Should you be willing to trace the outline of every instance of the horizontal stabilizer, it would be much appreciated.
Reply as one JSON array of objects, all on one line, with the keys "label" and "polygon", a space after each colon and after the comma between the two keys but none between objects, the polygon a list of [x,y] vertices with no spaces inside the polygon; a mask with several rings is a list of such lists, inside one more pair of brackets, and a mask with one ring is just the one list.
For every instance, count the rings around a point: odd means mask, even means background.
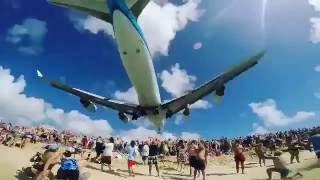
[{"label": "horizontal stabilizer", "polygon": [[108,7],[107,6],[106,0],[48,0],[48,2],[57,6],[60,6],[77,10],[84,12],[97,18],[105,21],[111,23],[112,21],[112,16]]}]

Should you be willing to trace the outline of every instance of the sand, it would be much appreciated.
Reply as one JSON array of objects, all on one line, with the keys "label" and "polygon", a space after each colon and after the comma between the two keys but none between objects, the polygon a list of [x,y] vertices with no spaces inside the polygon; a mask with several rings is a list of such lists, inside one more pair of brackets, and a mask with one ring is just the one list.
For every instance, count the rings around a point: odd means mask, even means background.
[{"label": "sand", "polygon": [[[82,169],[82,173],[89,176],[89,180],[102,180],[106,179],[119,180],[128,179],[151,180],[167,179],[178,180],[190,180],[192,179],[189,175],[189,167],[185,168],[182,174],[175,170],[176,164],[170,162],[160,163],[161,171],[161,177],[148,176],[148,167],[143,165],[139,165],[134,169],[137,173],[136,178],[128,177],[126,160],[114,159],[112,165],[116,172],[107,172],[106,167],[104,172],[100,172],[100,165],[92,163],[87,164],[89,167]],[[260,180],[267,179],[266,171],[266,167],[259,167],[255,158],[256,157],[247,156],[245,174],[236,174],[233,161],[233,157],[229,156],[219,157],[210,160],[207,170],[207,180]],[[10,148],[0,145],[0,152],[1,156],[0,161],[0,180],[13,180],[18,179],[22,180],[26,178],[18,174],[22,167],[27,167],[31,165],[29,158],[37,152],[42,152],[40,143],[39,145],[28,144],[26,148],[22,150],[18,148]],[[295,163],[289,166],[289,168],[294,170],[312,165],[313,164],[317,163],[314,153],[305,151],[301,153],[301,163]],[[304,176],[302,179],[309,180],[320,180],[320,167],[319,167],[310,171],[304,171],[302,172]],[[272,179],[280,179],[279,175],[275,173]],[[287,153],[282,156],[289,161],[289,154]],[[267,160],[267,167],[272,166],[272,161]],[[157,175],[154,169],[153,170],[153,175]],[[54,169],[55,172],[57,170],[57,166]]]}]

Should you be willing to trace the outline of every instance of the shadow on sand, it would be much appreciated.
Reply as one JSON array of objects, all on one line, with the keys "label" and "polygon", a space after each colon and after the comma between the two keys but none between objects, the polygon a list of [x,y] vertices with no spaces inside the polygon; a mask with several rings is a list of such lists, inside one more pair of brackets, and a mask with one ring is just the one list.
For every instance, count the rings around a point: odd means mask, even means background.
[{"label": "shadow on sand", "polygon": [[28,177],[23,170],[18,170],[16,173],[15,178],[18,180],[32,180],[32,177]]},{"label": "shadow on sand", "polygon": [[237,173],[210,173],[206,174],[206,176],[227,176],[234,175]]}]

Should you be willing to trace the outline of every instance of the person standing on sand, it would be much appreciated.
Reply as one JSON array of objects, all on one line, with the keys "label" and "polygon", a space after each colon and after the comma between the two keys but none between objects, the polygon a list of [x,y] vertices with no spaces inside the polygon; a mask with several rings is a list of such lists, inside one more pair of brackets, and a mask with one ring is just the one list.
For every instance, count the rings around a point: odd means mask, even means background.
[{"label": "person standing on sand", "polygon": [[147,141],[143,143],[142,152],[141,153],[143,164],[146,165],[146,161],[149,155],[149,146]]},{"label": "person standing on sand", "polygon": [[262,168],[262,161],[265,167],[266,163],[265,162],[265,153],[266,151],[262,143],[260,143],[256,145],[255,150],[256,153],[259,159],[260,168],[261,166]]},{"label": "person standing on sand", "polygon": [[288,150],[290,154],[290,163],[293,164],[293,160],[296,159],[297,162],[300,163],[299,154],[299,147],[297,142],[293,142],[288,146]]},{"label": "person standing on sand", "polygon": [[136,143],[135,141],[131,141],[130,146],[127,146],[128,160],[128,168],[129,176],[135,177],[135,172],[134,174],[133,166],[135,166],[137,164],[135,160],[139,154],[138,147],[137,148]]},{"label": "person standing on sand", "polygon": [[104,149],[103,142],[102,143],[102,138],[99,136],[96,141],[95,145],[96,157],[95,159],[99,159],[98,158],[102,153]]},{"label": "person standing on sand", "polygon": [[180,140],[177,145],[177,153],[178,151],[177,155],[178,153],[177,157],[178,155],[177,162],[179,171],[182,172],[182,170],[186,162],[186,152],[187,148],[183,140]]},{"label": "person standing on sand", "polygon": [[107,165],[109,169],[109,171],[112,171],[111,166],[112,159],[114,147],[114,141],[113,137],[110,137],[108,141],[110,142],[104,144],[105,149],[103,151],[101,159],[101,171],[103,171],[103,168],[104,164],[108,164]]},{"label": "person standing on sand", "polygon": [[160,148],[157,144],[155,140],[152,140],[152,142],[150,146],[149,147],[148,166],[149,164],[149,174],[151,177],[152,173],[151,174],[152,170],[152,165],[156,165],[155,166],[157,173],[158,178],[160,175],[158,164],[158,156],[160,153]]},{"label": "person standing on sand", "polygon": [[196,141],[194,140],[190,142],[192,143],[190,144],[189,145],[187,151],[189,155],[189,159],[190,171],[190,176],[192,176],[192,168],[196,167],[195,166],[195,164],[197,153],[197,151],[196,151],[198,147],[196,144]]},{"label": "person standing on sand", "polygon": [[245,157],[243,151],[244,148],[243,147],[239,142],[240,141],[236,141],[235,145],[234,146],[234,157],[236,165],[236,170],[238,174],[239,172],[239,165],[241,165],[242,173],[243,175],[244,173],[244,167]]},{"label": "person standing on sand", "polygon": [[206,150],[204,144],[200,143],[199,142],[198,148],[196,150],[196,158],[194,164],[194,180],[196,180],[197,174],[197,173],[201,171],[201,172],[203,176],[203,180],[205,180],[206,176],[205,172],[206,166]]}]

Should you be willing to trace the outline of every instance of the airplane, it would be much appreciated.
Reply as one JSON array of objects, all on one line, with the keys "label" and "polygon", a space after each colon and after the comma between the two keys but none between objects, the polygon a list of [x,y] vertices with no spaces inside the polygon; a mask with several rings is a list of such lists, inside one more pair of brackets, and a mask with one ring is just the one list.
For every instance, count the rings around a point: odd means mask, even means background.
[{"label": "airplane", "polygon": [[89,112],[97,112],[97,105],[113,109],[118,112],[119,119],[125,123],[136,120],[142,117],[147,117],[160,132],[164,126],[166,119],[170,118],[175,114],[181,112],[185,116],[190,116],[190,106],[211,93],[218,97],[223,97],[225,93],[225,85],[233,79],[256,65],[264,55],[266,51],[261,51],[252,56],[233,68],[222,73],[211,80],[196,88],[182,96],[167,102],[162,102],[160,97],[159,88],[151,54],[143,33],[137,21],[137,19],[150,0],[47,0],[51,4],[64,7],[84,12],[90,15],[109,23],[113,26],[115,39],[117,43],[122,63],[132,84],[136,91],[138,96],[138,104],[124,102],[94,94],[86,91],[69,86],[60,82],[48,79],[37,69],[37,74],[41,79],[45,80],[53,87],[62,90],[79,97],[81,103]]}]

